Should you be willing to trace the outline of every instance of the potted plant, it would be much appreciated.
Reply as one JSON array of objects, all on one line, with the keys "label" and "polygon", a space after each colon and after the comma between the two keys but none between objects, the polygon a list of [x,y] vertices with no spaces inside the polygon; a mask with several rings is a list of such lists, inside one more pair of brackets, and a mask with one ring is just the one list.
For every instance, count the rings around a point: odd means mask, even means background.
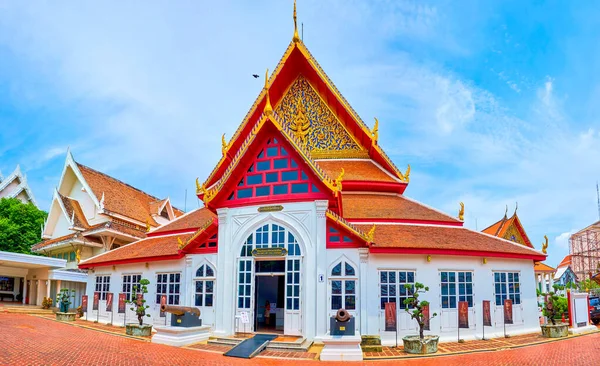
[{"label": "potted plant", "polygon": [[556,284],[553,287],[555,290],[544,294],[545,302],[543,312],[544,315],[549,319],[550,323],[541,326],[543,336],[549,338],[558,338],[568,336],[568,324],[562,323],[563,322],[557,323],[557,319],[561,319],[562,314],[566,311],[568,306],[566,298],[562,295],[557,294],[558,290],[563,290],[565,286],[561,286]]},{"label": "potted plant", "polygon": [[150,307],[146,305],[146,301],[143,297],[144,294],[148,293],[147,287],[151,282],[143,277],[140,281],[139,286],[133,286],[132,290],[131,299],[126,301],[127,304],[132,304],[130,310],[135,311],[139,324],[135,323],[130,323],[126,325],[126,334],[137,336],[150,336],[152,331],[152,325],[143,323],[144,316],[150,317],[150,314],[146,314],[146,310]]},{"label": "potted plant", "polygon": [[75,297],[75,291],[71,291],[65,288],[61,290],[57,297],[57,303],[59,306],[59,310],[56,314],[56,319],[60,321],[75,321],[76,313],[69,313],[69,306],[71,303],[70,299]]},{"label": "potted plant", "polygon": [[42,303],[42,309],[49,309],[52,305],[53,302],[51,298],[44,297]]},{"label": "potted plant", "polygon": [[404,285],[410,295],[411,296],[404,300],[405,310],[410,316],[412,319],[416,320],[419,326],[419,335],[411,335],[403,337],[404,350],[408,353],[417,354],[425,354],[438,352],[437,351],[439,336],[432,335],[424,336],[424,330],[425,322],[438,315],[434,312],[431,317],[427,318],[428,314],[424,313],[424,308],[429,306],[429,302],[424,300],[419,301],[419,296],[429,291],[429,288],[418,282],[414,284],[414,288],[408,284]]}]

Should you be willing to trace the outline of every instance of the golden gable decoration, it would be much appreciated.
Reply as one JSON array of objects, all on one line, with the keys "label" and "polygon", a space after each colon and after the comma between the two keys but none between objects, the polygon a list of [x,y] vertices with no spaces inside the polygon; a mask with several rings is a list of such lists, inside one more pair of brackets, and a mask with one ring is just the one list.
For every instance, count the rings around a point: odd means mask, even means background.
[{"label": "golden gable decoration", "polygon": [[275,109],[276,113],[279,117],[283,126],[291,130],[310,152],[313,158],[322,158],[335,157],[339,158],[368,157],[368,153],[359,145],[337,117],[320,97],[310,84],[303,76],[299,76],[286,93]]}]

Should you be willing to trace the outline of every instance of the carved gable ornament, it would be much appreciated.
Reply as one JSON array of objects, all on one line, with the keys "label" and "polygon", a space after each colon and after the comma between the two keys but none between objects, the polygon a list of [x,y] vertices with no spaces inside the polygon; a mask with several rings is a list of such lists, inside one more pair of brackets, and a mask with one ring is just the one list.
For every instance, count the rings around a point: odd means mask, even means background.
[{"label": "carved gable ornament", "polygon": [[289,128],[311,153],[312,158],[339,157],[346,157],[350,158],[367,157],[368,153],[359,145],[337,117],[303,76],[299,76],[293,83],[277,106],[275,110],[285,128]]}]

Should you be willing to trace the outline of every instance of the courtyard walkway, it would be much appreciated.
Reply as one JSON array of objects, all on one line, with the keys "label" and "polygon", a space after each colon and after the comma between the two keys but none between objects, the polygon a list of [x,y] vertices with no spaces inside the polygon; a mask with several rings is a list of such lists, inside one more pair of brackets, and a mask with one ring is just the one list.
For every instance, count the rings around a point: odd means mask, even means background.
[{"label": "courtyard walkway", "polygon": [[[217,353],[159,345],[89,329],[59,323],[51,320],[33,316],[13,314],[0,314],[0,365],[245,365],[243,364],[284,366],[291,365],[316,365],[318,361],[298,360],[288,360],[260,357],[250,360],[228,358]],[[600,332],[549,343],[506,350],[414,359],[363,362],[363,364],[386,365],[437,365],[443,362],[444,366],[451,365],[596,365],[600,363]],[[330,366],[343,363],[325,363]]]}]

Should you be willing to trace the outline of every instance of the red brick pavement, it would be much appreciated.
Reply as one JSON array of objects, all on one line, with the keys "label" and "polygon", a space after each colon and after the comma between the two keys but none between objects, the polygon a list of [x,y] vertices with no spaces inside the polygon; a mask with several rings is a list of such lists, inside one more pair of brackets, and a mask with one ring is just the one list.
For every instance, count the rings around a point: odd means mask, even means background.
[{"label": "red brick pavement", "polygon": [[[0,314],[0,365],[186,365],[242,365],[246,364],[283,366],[315,364],[319,361],[293,360],[285,360],[269,358],[255,358],[251,360],[238,359],[225,357],[220,354],[160,345],[67,325],[37,317],[12,314]],[[509,350],[427,358],[366,362],[361,364],[392,365],[458,365],[462,366],[477,365],[600,365],[600,332],[590,335],[572,338],[565,340]],[[347,363],[326,363],[332,365],[342,365]],[[362,363],[352,363],[357,366]]]}]

